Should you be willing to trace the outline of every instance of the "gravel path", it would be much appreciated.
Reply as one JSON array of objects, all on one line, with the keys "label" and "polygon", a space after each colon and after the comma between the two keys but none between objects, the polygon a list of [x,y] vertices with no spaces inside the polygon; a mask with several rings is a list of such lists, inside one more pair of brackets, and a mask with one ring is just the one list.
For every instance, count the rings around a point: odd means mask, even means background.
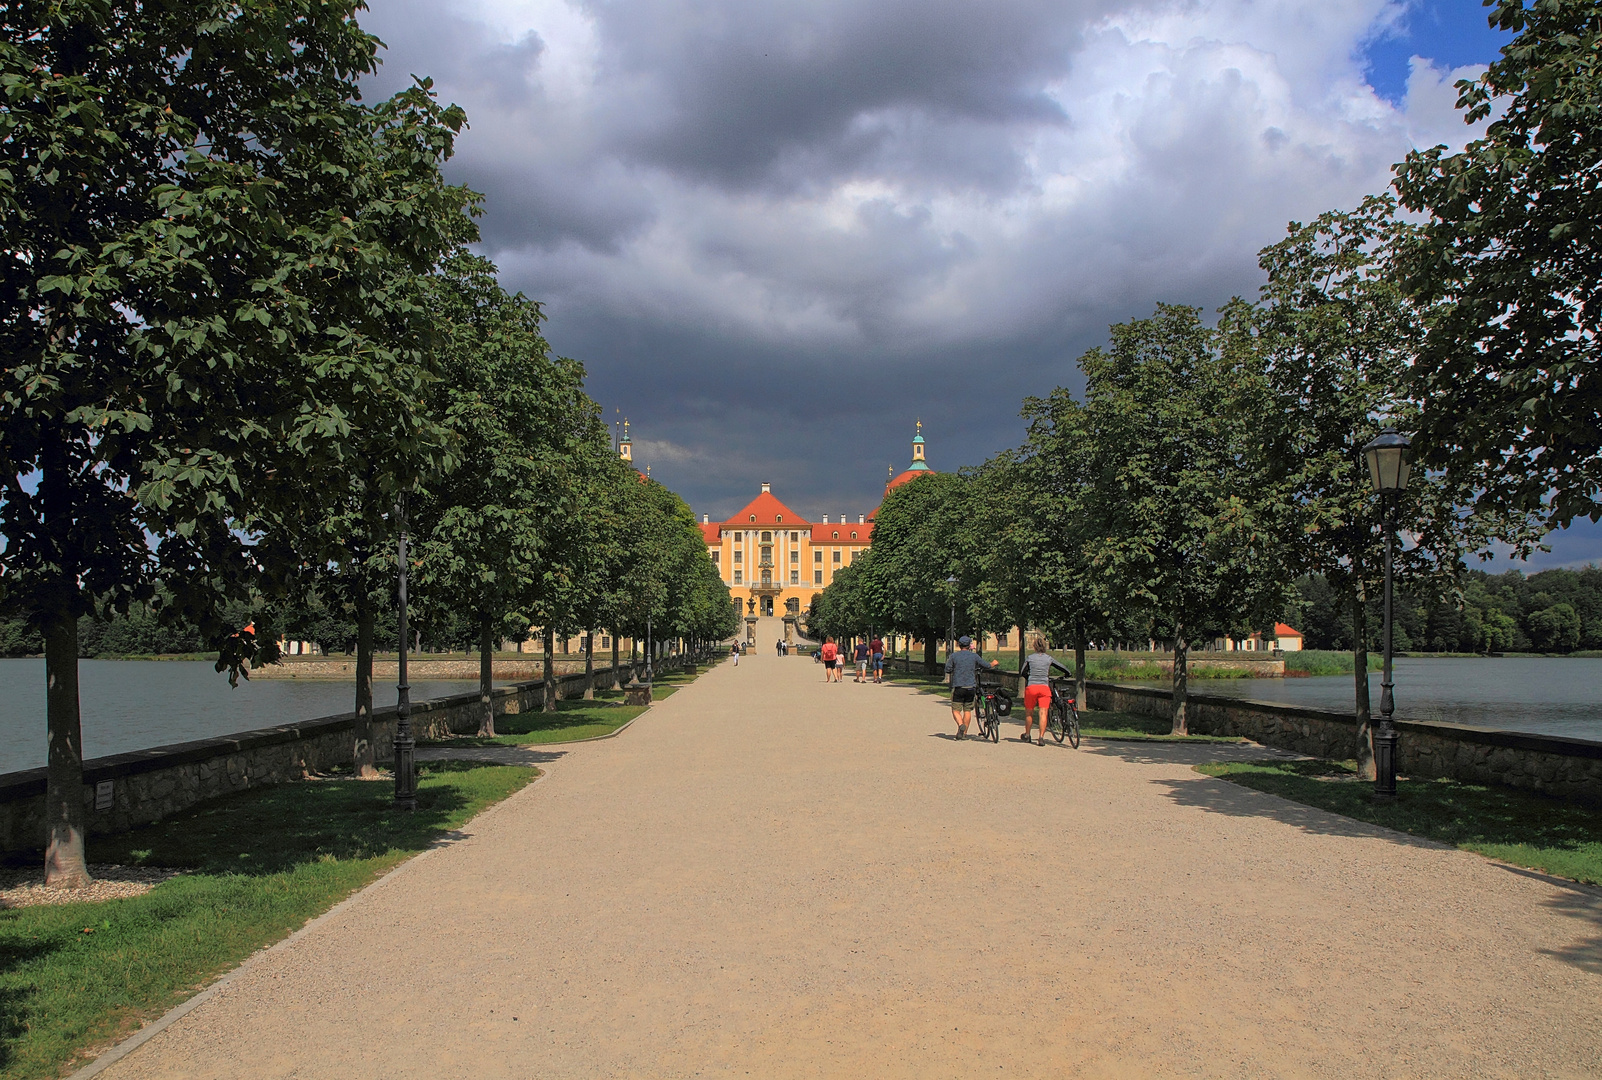
[{"label": "gravel path", "polygon": [[245,971],[102,1075],[114,1077],[466,1077],[1485,1076],[1602,1075],[1602,895],[1199,776],[1191,762],[1253,753],[1250,747],[1088,742],[1082,751],[1017,744],[954,743],[939,702],[903,686],[826,685],[812,661],[752,654],[736,669],[724,663],[655,707],[620,738],[565,747],[545,778],[471,824],[459,841],[412,862]]}]

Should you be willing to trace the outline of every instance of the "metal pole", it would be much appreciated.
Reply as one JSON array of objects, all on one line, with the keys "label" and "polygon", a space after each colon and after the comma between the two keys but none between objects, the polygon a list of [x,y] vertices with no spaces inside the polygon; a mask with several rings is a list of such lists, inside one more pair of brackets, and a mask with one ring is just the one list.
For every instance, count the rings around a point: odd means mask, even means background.
[{"label": "metal pole", "polygon": [[651,619],[648,614],[647,625],[647,638],[645,655],[646,667],[646,675],[645,680],[647,684],[651,683],[653,678],[652,657],[652,638]]},{"label": "metal pole", "polygon": [[1393,688],[1393,616],[1392,612],[1394,524],[1392,518],[1393,495],[1383,496],[1383,510],[1385,537],[1383,635],[1383,663],[1380,726],[1373,739],[1376,773],[1374,797],[1376,801],[1387,802],[1396,799],[1396,757],[1397,735],[1392,720],[1394,707]]},{"label": "metal pole", "polygon": [[403,492],[396,507],[400,528],[398,544],[398,617],[399,643],[396,723],[393,741],[395,786],[394,804],[397,809],[412,811],[416,809],[415,743],[411,726],[408,675],[408,660],[407,527],[405,497]]}]

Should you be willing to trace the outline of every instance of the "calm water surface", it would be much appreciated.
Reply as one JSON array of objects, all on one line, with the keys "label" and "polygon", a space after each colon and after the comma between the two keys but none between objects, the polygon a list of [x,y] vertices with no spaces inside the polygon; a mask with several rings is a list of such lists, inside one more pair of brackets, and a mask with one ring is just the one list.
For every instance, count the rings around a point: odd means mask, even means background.
[{"label": "calm water surface", "polygon": [[[90,758],[218,736],[348,712],[355,708],[353,681],[241,680],[237,690],[206,661],[122,661],[84,660],[79,663],[81,714],[85,756]],[[0,773],[43,766],[46,758],[45,688],[43,659],[0,659]],[[475,681],[413,681],[412,701],[470,692],[477,687]],[[397,699],[394,683],[379,683],[374,688],[375,707],[392,706]]]},{"label": "calm water surface", "polygon": [[[1443,720],[1485,728],[1531,732],[1602,741],[1602,658],[1507,657],[1462,659],[1399,658],[1394,662],[1395,714],[1398,719]],[[1191,680],[1192,691],[1350,712],[1355,706],[1354,676],[1348,675],[1294,679]],[[1381,687],[1380,672],[1372,672],[1369,679],[1372,711],[1378,715]]]}]

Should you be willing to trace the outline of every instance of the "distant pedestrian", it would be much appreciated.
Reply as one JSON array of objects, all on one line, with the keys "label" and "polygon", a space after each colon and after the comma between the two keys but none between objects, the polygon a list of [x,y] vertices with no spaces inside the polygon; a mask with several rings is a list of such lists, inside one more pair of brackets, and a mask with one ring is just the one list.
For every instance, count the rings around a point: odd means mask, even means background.
[{"label": "distant pedestrian", "polygon": [[832,637],[827,637],[820,651],[821,658],[825,668],[825,682],[836,681],[836,671],[839,655],[839,650]]},{"label": "distant pedestrian", "polygon": [[870,658],[873,674],[873,680],[876,684],[882,682],[885,654],[883,640],[876,636],[870,641]]},{"label": "distant pedestrian", "polygon": [[733,661],[733,666],[738,667],[741,651],[740,643],[736,640],[731,647],[731,654]]},{"label": "distant pedestrian", "polygon": [[868,669],[871,653],[867,640],[859,639],[854,649],[853,657],[856,664],[856,673],[854,681],[859,684],[867,682]]}]

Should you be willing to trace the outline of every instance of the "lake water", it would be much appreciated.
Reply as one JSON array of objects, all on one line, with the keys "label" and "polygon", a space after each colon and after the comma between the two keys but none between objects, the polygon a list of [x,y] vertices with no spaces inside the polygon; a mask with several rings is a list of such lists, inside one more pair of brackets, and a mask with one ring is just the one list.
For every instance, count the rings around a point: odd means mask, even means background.
[{"label": "lake water", "polygon": [[[130,661],[82,660],[79,665],[82,732],[86,759],[351,712],[354,707],[354,681],[242,680],[236,689],[206,661]],[[43,766],[46,762],[46,692],[43,659],[0,659],[0,773]],[[412,701],[471,692],[478,687],[476,681],[413,681]],[[374,685],[374,704],[378,709],[396,704],[396,688],[392,682]]]},{"label": "lake water", "polygon": [[[1602,741],[1602,658],[1501,657],[1497,658],[1399,658],[1394,661],[1395,716],[1399,719],[1442,720],[1491,729],[1531,732]],[[1354,676],[1350,675],[1280,679],[1191,679],[1193,693],[1216,694],[1349,712],[1355,708]],[[1370,675],[1371,710],[1377,718],[1381,689],[1381,673],[1373,671]]]}]

